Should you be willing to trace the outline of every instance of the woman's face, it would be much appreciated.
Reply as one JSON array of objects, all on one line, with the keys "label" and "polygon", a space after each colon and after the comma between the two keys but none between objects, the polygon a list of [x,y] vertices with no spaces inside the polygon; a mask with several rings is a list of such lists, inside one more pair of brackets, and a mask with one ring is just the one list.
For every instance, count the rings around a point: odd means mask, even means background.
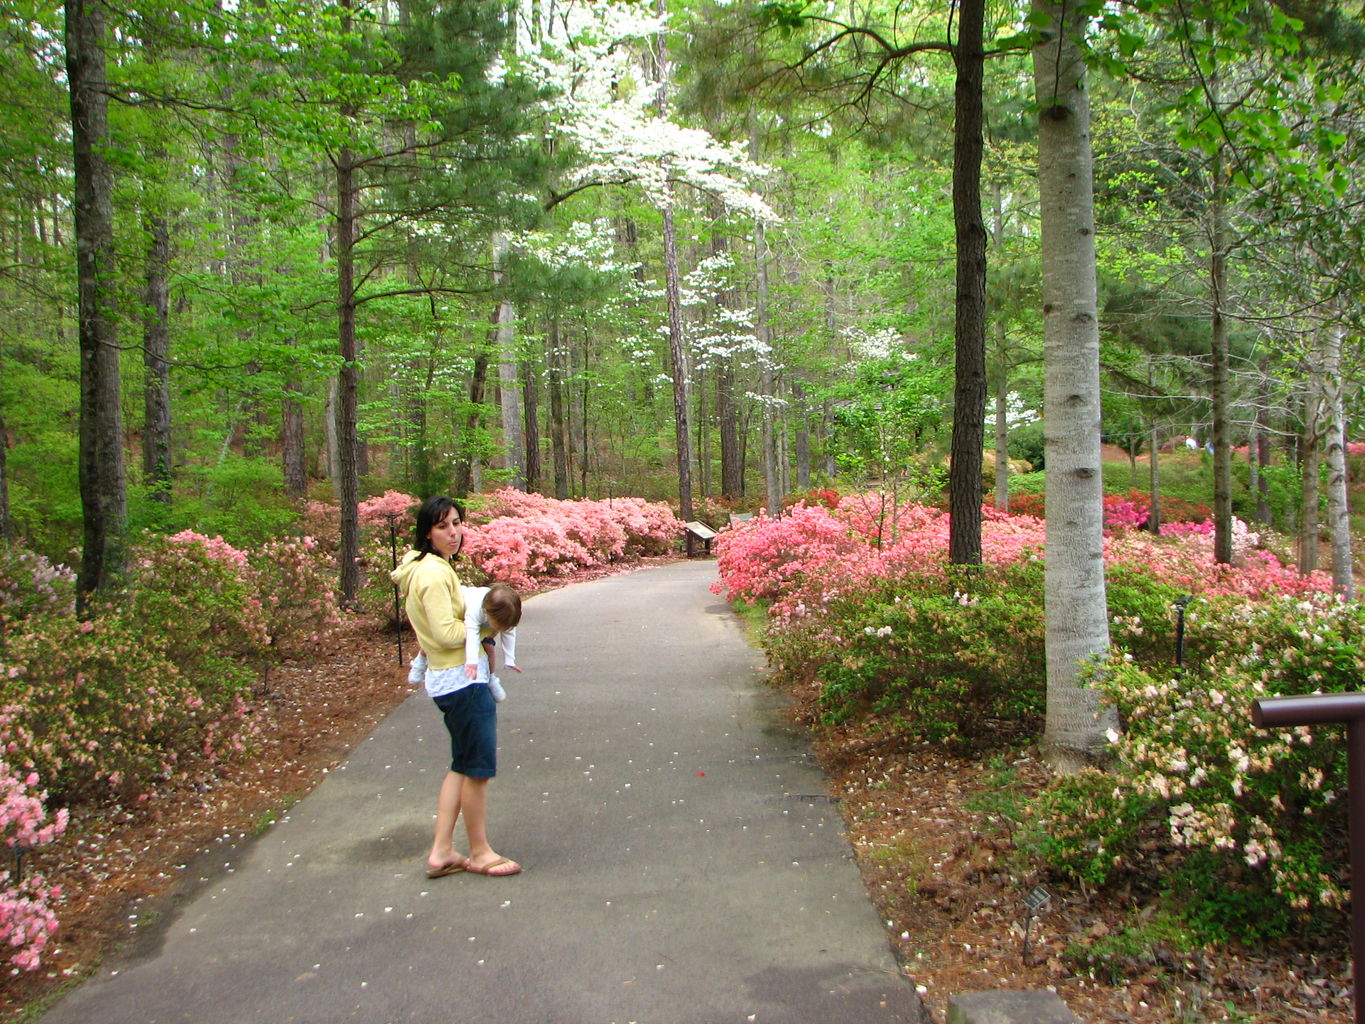
[{"label": "woman's face", "polygon": [[463,527],[457,510],[453,507],[447,511],[446,515],[429,530],[428,538],[434,551],[443,558],[450,558],[459,552],[463,541]]}]

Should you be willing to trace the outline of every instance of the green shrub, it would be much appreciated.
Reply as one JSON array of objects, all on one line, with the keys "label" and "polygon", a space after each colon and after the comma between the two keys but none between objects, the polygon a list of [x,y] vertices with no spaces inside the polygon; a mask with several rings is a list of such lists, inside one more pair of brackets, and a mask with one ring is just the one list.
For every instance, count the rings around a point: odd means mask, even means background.
[{"label": "green shrub", "polygon": [[187,527],[206,535],[218,535],[239,546],[255,545],[291,532],[298,515],[284,489],[282,471],[278,465],[268,460],[233,456],[211,466],[186,468],[177,482],[177,500],[174,506],[172,526]]},{"label": "green shrub", "polygon": [[854,600],[843,601],[834,609],[837,634],[848,639],[835,644],[817,674],[823,685],[820,700],[826,722],[842,723],[858,712],[893,715],[911,733],[933,742],[976,743],[1005,722],[1037,728],[1043,708],[1044,680],[1041,602],[1035,593],[1024,599],[1020,590],[1036,590],[1039,584],[1037,568],[1024,565],[954,575],[947,581],[924,576]]}]

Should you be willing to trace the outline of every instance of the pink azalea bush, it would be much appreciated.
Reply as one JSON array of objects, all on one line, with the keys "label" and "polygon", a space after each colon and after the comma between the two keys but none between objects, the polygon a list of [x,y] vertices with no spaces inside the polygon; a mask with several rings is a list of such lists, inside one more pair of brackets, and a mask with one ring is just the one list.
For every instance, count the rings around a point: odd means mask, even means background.
[{"label": "pink azalea bush", "polygon": [[390,521],[394,522],[399,536],[403,536],[405,532],[410,533],[415,520],[416,509],[420,504],[420,500],[402,492],[390,490],[381,495],[363,500],[358,503],[358,517],[362,526],[377,527],[382,526],[386,528]]},{"label": "pink azalea bush", "polygon": [[[48,884],[42,875],[31,873],[22,877],[17,867],[14,871],[0,869],[0,948],[8,951],[8,960],[18,970],[32,971],[37,969],[50,936],[57,930],[58,921],[51,904],[60,896],[60,890]],[[7,760],[0,758],[0,832],[17,865],[27,853],[36,847],[49,843],[66,830],[69,812],[63,808],[51,816],[45,805],[47,794],[38,790],[39,776],[31,771],[23,776],[16,775]]]},{"label": "pink azalea bush", "polygon": [[315,539],[305,536],[268,541],[249,554],[250,581],[256,596],[274,657],[301,657],[318,650],[335,637],[343,622],[333,590],[337,577],[336,562],[330,555],[322,553]]},{"label": "pink azalea bush", "polygon": [[667,551],[682,533],[682,524],[666,505],[635,498],[560,500],[504,488],[481,498],[477,512],[471,512],[462,554],[482,576],[525,588],[534,587],[538,578],[563,575],[578,567],[589,567]]}]

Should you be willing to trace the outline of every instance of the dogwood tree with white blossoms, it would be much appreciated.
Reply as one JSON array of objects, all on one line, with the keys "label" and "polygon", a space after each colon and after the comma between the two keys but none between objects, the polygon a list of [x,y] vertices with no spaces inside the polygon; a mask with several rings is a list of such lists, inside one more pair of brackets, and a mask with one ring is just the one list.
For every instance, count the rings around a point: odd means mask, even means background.
[{"label": "dogwood tree with white blossoms", "polygon": [[731,212],[773,223],[779,219],[750,183],[767,175],[767,168],[747,158],[741,145],[722,143],[704,130],[686,127],[659,117],[654,90],[643,78],[640,56],[665,27],[663,20],[634,5],[604,3],[569,7],[558,24],[559,34],[545,39],[539,53],[523,58],[526,70],[558,90],[548,109],[552,131],[582,158],[562,179],[552,203],[586,188],[610,183],[637,187],[650,203],[661,209],[674,201],[669,185],[682,184],[714,196]]}]

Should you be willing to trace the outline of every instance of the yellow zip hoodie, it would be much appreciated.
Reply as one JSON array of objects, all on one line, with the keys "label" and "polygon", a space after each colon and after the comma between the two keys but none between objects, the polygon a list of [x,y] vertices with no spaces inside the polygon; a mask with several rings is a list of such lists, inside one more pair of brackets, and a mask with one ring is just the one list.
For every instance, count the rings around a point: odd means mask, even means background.
[{"label": "yellow zip hoodie", "polygon": [[438,670],[463,666],[465,662],[465,606],[458,576],[450,562],[433,553],[421,558],[416,550],[410,550],[390,576],[405,601],[406,614],[413,626],[431,669]]}]

